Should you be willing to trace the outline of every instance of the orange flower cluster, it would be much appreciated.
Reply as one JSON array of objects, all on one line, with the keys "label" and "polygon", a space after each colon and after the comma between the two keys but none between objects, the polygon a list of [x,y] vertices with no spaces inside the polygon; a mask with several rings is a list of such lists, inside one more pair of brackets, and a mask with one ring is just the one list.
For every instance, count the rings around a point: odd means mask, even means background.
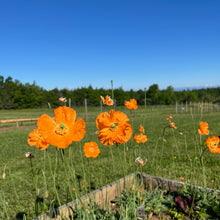
[{"label": "orange flower cluster", "polygon": [[169,120],[169,127],[172,128],[177,129],[177,127],[176,127],[174,122],[172,122],[172,115],[171,112],[167,118],[166,116],[166,120]]},{"label": "orange flower cluster", "polygon": [[142,134],[136,134],[134,137],[134,138],[137,144],[138,143],[145,143],[147,141],[147,137],[148,136],[144,135],[145,131],[142,125],[140,125],[140,129],[139,129],[141,133]]},{"label": "orange flower cluster", "polygon": [[111,96],[106,96],[106,98],[105,98],[102,96],[100,96],[101,100],[102,100],[103,104],[105,104],[109,106],[112,106],[114,102],[113,101],[110,97]]},{"label": "orange flower cluster", "polygon": [[201,135],[208,135],[209,133],[208,127],[208,123],[204,122],[200,122],[200,128],[198,129],[198,133]]},{"label": "orange flower cluster", "polygon": [[209,137],[207,138],[206,143],[208,147],[212,154],[213,153],[220,153],[220,138],[217,136],[212,136],[211,138]]},{"label": "orange flower cluster", "polygon": [[83,150],[85,154],[85,156],[89,158],[89,157],[96,158],[100,153],[100,151],[98,147],[97,143],[93,142],[88,142],[90,143],[86,143],[84,144],[84,148]]},{"label": "orange flower cluster", "polygon": [[137,101],[134,99],[130,99],[130,101],[125,101],[124,104],[128,109],[137,109],[138,108]]},{"label": "orange flower cluster", "polygon": [[168,119],[171,124],[172,115],[171,112],[167,118],[166,119],[167,121]]},{"label": "orange flower cluster", "polygon": [[131,138],[132,134],[132,129],[130,124],[128,123],[129,119],[125,114],[119,111],[114,111],[114,109],[110,110],[110,115],[106,112],[101,113],[97,116],[96,121],[96,125],[97,127],[100,131],[97,132],[100,142],[105,145],[114,145],[115,143],[122,144],[120,143],[125,143]]},{"label": "orange flower cluster", "polygon": [[86,132],[85,128],[85,124],[84,120],[80,118],[76,120],[76,111],[71,108],[65,106],[61,106],[54,110],[55,120],[46,114],[43,114],[39,119],[37,123],[38,128],[33,131],[29,134],[29,138],[27,139],[29,146],[37,146],[41,150],[46,149],[50,144],[59,148],[65,149],[73,142],[77,142],[81,140],[84,136]]}]

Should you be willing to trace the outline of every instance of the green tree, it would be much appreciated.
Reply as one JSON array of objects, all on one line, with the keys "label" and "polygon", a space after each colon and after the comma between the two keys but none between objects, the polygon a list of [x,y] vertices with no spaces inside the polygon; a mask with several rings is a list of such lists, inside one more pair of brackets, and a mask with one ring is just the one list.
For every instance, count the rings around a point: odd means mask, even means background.
[{"label": "green tree", "polygon": [[159,97],[160,93],[158,84],[154,84],[150,86],[147,92],[147,98],[148,96],[151,100],[151,103],[154,104],[159,104]]}]

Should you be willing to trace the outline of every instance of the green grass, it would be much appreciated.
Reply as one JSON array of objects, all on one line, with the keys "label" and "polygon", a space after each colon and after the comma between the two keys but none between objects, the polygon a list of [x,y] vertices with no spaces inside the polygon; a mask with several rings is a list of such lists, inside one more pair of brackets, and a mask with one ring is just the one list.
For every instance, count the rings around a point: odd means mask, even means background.
[{"label": "green grass", "polygon": [[[6,174],[5,179],[1,178],[0,183],[0,219],[23,219],[23,213],[29,219],[33,218],[49,210],[50,205],[58,206],[62,205],[118,179],[133,172],[138,171],[152,175],[170,179],[177,180],[181,177],[185,178],[185,182],[207,187],[219,189],[220,181],[220,154],[211,154],[208,149],[204,154],[202,164],[200,160],[199,155],[204,145],[207,136],[198,136],[198,130],[200,121],[205,121],[209,123],[210,136],[218,136],[220,133],[220,112],[215,112],[199,114],[191,113],[183,113],[175,114],[175,106],[161,106],[147,107],[147,108],[139,107],[135,115],[131,112],[123,107],[118,107],[115,109],[125,112],[130,119],[133,131],[133,136],[138,133],[140,123],[144,126],[148,141],[144,144],[136,144],[132,136],[128,143],[116,146],[105,146],[100,143],[97,137],[95,120],[100,112],[100,108],[88,108],[88,112],[86,124],[86,134],[82,141],[78,143],[72,143],[65,151],[63,160],[61,154],[56,147],[50,146],[47,151],[41,151],[35,147],[30,147],[27,143],[28,134],[33,130],[29,129],[23,130],[2,131],[0,134],[0,171]],[[34,109],[30,110],[16,110],[0,111],[0,118],[4,119],[38,117],[45,113],[53,117],[53,112],[49,109]],[[101,153],[96,159],[86,158],[83,152],[83,143],[93,141],[98,143]],[[163,130],[168,124],[166,118],[170,112],[173,116],[173,120],[178,128],[176,129],[166,128],[163,138]],[[139,167],[134,161],[138,156],[149,159],[144,167]],[[84,108],[76,108],[77,117],[80,117],[86,120]],[[31,151],[35,157],[31,160],[25,157],[25,152]],[[105,107],[102,111],[109,111],[110,107]],[[180,131],[184,135],[179,135]],[[165,137],[166,142],[162,141]]]}]

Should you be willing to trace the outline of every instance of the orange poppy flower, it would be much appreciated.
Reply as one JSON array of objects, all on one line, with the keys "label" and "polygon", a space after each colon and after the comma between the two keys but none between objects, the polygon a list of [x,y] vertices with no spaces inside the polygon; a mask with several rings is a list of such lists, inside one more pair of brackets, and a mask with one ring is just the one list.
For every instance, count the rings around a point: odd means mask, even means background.
[{"label": "orange poppy flower", "polygon": [[139,129],[141,133],[143,133],[144,135],[145,131],[142,125],[140,125],[140,129]]},{"label": "orange poppy flower", "polygon": [[28,137],[27,141],[30,146],[35,146],[41,150],[45,150],[44,149],[48,148],[49,144],[41,134],[40,134],[38,129],[37,129],[33,130],[33,131],[29,133],[29,139]]},{"label": "orange poppy flower", "polygon": [[75,122],[76,116],[76,111],[71,108],[65,106],[61,106],[54,110],[55,120],[49,116],[45,114],[44,114],[40,117],[37,123],[40,134],[46,139],[47,143],[49,143],[54,146],[56,146],[63,149],[69,147],[67,146],[73,142],[71,141],[77,142],[81,140],[84,136],[86,132],[85,128],[85,124],[84,120],[79,118]]},{"label": "orange poppy flower", "polygon": [[106,96],[106,98],[105,98],[102,96],[100,96],[101,100],[102,100],[103,104],[105,104],[109,106],[112,106],[113,104],[113,100],[109,97],[111,96]]},{"label": "orange poppy flower", "polygon": [[182,181],[184,180],[184,177],[182,177],[178,178]]},{"label": "orange poppy flower", "polygon": [[198,133],[202,135],[208,135],[209,133],[208,127],[208,123],[204,122],[200,122],[200,128],[198,129]]},{"label": "orange poppy flower", "polygon": [[93,142],[88,142],[90,143],[86,143],[84,144],[84,148],[83,150],[85,154],[85,156],[89,158],[89,157],[96,158],[100,153],[100,151],[98,147],[97,143]]},{"label": "orange poppy flower", "polygon": [[174,125],[176,124],[172,122],[172,123],[169,124],[169,127],[176,129],[178,128]]},{"label": "orange poppy flower", "polygon": [[137,144],[138,143],[145,143],[147,140],[147,136],[142,134],[143,133],[139,134],[136,134],[134,137],[134,138]]},{"label": "orange poppy flower", "polygon": [[168,119],[171,124],[172,115],[170,112],[169,117],[166,118],[167,121]]},{"label": "orange poppy flower", "polygon": [[124,104],[128,109],[137,109],[138,108],[137,101],[134,99],[130,99],[130,101],[125,101]]},{"label": "orange poppy flower", "polygon": [[211,152],[212,153],[220,153],[220,138],[216,136],[212,136],[211,138],[209,137],[207,138],[206,143],[209,148],[209,149]]},{"label": "orange poppy flower", "polygon": [[102,144],[107,145],[114,145],[115,143],[122,144],[120,143],[125,143],[131,138],[132,134],[132,129],[130,124],[128,123],[129,119],[125,114],[119,111],[116,111],[116,112],[112,109],[109,116],[108,112],[104,112],[99,114],[96,120],[96,125],[97,127],[100,131],[97,132],[99,140],[100,140]]}]

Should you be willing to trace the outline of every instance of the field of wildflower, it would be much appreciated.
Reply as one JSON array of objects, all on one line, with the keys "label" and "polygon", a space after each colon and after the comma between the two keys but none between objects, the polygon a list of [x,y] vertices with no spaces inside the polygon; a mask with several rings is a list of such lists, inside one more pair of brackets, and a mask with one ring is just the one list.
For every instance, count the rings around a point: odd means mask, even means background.
[{"label": "field of wildflower", "polygon": [[[60,107],[55,109],[39,110],[33,110],[33,114],[40,117],[34,128],[18,129],[0,132],[0,169],[2,173],[0,184],[0,219],[32,219],[54,208],[58,207],[116,180],[134,172],[139,172],[201,186],[219,189],[220,181],[220,145],[219,141],[220,129],[220,112],[202,113],[193,113],[189,108],[188,112],[176,114],[173,106],[168,107],[158,106],[151,107],[147,106],[138,106],[136,100],[132,99],[125,102],[125,106],[113,107],[114,102],[110,96],[104,97],[100,96],[104,106],[101,113],[99,108],[88,108],[88,117],[85,121],[84,113],[81,108],[75,109],[67,107],[65,98],[60,99]],[[7,117],[21,113],[27,116],[31,111],[0,111],[1,118]]]}]

